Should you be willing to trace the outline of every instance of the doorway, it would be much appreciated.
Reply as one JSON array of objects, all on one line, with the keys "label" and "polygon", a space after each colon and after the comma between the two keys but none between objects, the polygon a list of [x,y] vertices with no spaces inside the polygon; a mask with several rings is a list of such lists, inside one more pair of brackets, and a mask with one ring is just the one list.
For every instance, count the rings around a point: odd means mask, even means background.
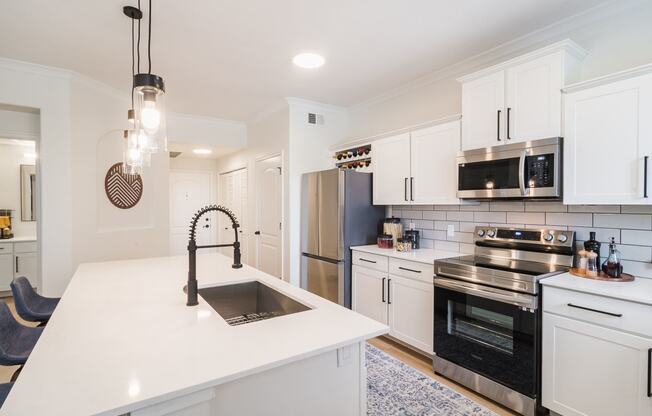
[{"label": "doorway", "polygon": [[[211,172],[184,171],[170,170],[170,255],[181,255],[187,253],[188,235],[190,223],[193,216],[199,209],[210,203]],[[203,216],[198,224],[196,237],[198,245],[216,244],[216,236],[214,224],[214,213],[211,212]]]},{"label": "doorway", "polygon": [[271,157],[256,161],[256,233],[256,268],[276,277],[283,278],[283,199],[282,160],[280,154]]},{"label": "doorway", "polygon": [[[247,168],[240,169],[220,174],[219,181],[219,197],[220,204],[233,212],[240,225],[238,232],[238,237],[241,242],[242,263],[248,263],[248,249],[247,245],[243,240],[247,230],[247,197],[248,195]],[[233,229],[230,222],[226,216],[220,215],[218,220],[219,222],[219,243],[229,243],[234,240]],[[220,249],[222,253],[228,256],[233,256],[233,249],[228,247]]]}]

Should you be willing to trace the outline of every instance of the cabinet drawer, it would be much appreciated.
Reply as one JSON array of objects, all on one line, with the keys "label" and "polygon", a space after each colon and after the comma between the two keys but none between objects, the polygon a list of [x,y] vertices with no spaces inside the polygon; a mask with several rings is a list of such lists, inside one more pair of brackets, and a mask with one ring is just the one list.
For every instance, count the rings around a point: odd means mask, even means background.
[{"label": "cabinet drawer", "polygon": [[387,272],[388,268],[388,257],[364,252],[354,251],[352,253],[353,260],[353,264],[363,267],[380,271]]},{"label": "cabinet drawer", "polygon": [[0,243],[0,254],[12,254],[13,252],[13,244],[11,243]]},{"label": "cabinet drawer", "polygon": [[14,252],[17,253],[33,253],[37,251],[37,243],[35,242],[18,242],[14,243]]},{"label": "cabinet drawer", "polygon": [[650,317],[652,313],[652,306],[584,293],[551,287],[544,287],[543,300],[543,311],[579,320],[592,323],[606,327],[652,337],[652,321]]},{"label": "cabinet drawer", "polygon": [[399,259],[391,258],[389,262],[389,272],[390,274],[404,277],[418,280],[432,284],[434,273],[434,264],[421,263],[403,260]]}]

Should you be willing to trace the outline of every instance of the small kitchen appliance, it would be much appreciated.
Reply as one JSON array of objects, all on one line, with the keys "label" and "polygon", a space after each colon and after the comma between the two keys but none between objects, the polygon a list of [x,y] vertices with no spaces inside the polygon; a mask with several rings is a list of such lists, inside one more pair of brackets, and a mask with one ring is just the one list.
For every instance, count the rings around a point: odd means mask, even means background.
[{"label": "small kitchen appliance", "polygon": [[541,393],[540,380],[541,346],[541,298],[539,280],[568,270],[572,266],[576,235],[572,231],[544,229],[520,229],[478,226],[475,230],[474,254],[434,261],[434,349],[433,366],[435,371],[523,415],[545,414],[545,410],[540,404]]},{"label": "small kitchen appliance", "polygon": [[409,238],[412,244],[412,249],[419,249],[420,247],[420,234],[419,230],[411,229],[404,231],[404,237]]}]

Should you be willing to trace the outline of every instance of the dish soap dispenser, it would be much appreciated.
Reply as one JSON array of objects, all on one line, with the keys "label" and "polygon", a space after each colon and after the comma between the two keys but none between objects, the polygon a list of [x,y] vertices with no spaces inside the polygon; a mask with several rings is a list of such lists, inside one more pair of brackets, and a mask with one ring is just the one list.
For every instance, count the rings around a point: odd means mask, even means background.
[{"label": "dish soap dispenser", "polygon": [[610,277],[613,278],[620,278],[622,273],[623,269],[621,262],[621,256],[620,252],[616,248],[615,239],[613,236],[609,245],[609,256],[605,261],[602,266],[602,271]]},{"label": "dish soap dispenser", "polygon": [[593,231],[589,233],[590,239],[584,242],[584,248],[586,251],[593,252],[597,254],[596,264],[600,266],[602,263],[601,264],[600,253],[601,243],[596,240],[596,232],[593,232]]}]

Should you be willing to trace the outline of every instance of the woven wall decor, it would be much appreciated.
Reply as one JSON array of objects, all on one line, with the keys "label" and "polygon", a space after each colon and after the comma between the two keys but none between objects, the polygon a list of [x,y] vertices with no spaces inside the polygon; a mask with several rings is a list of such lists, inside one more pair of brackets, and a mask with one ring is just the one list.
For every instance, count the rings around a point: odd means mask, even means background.
[{"label": "woven wall decor", "polygon": [[123,163],[120,162],[113,165],[107,172],[105,179],[105,191],[108,198],[113,205],[121,209],[128,209],[134,207],[139,201],[142,195],[143,189],[142,177],[138,174],[127,174],[123,173]]}]

